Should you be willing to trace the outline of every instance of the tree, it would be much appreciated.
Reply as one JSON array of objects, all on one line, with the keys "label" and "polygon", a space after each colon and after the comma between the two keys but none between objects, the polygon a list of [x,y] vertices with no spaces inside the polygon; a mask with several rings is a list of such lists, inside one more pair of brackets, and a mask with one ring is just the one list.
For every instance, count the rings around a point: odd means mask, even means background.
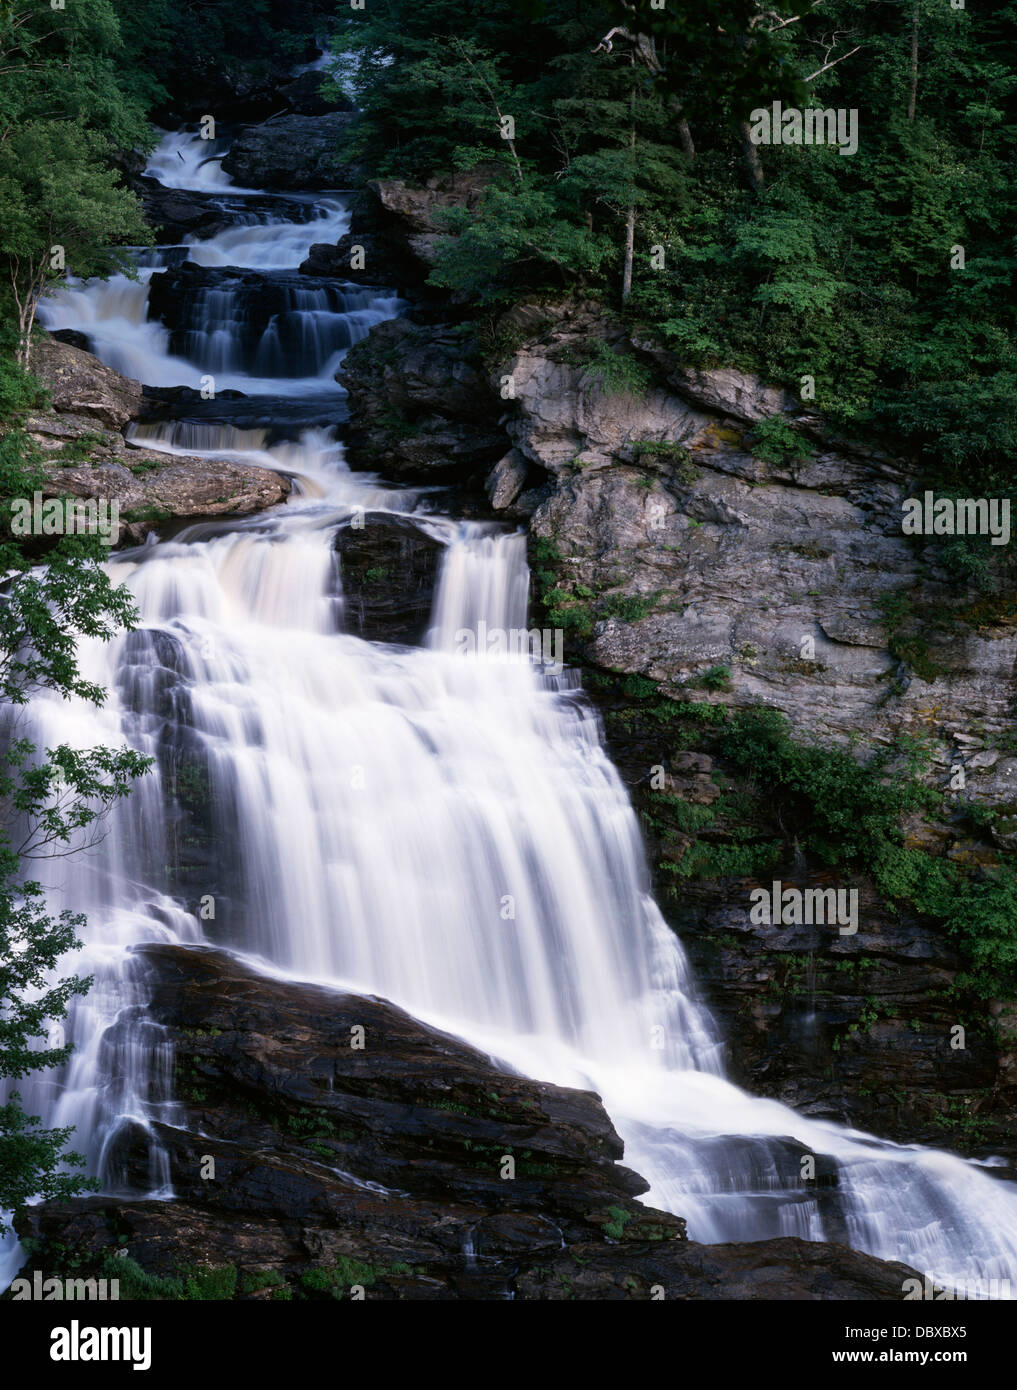
[{"label": "tree", "polygon": [[27,366],[37,305],[47,286],[71,270],[83,276],[107,273],[125,263],[108,249],[113,243],[150,243],[137,198],[123,186],[110,161],[116,148],[151,147],[152,139],[141,102],[123,90],[117,79],[116,56],[122,44],[116,17],[109,0],[78,0],[63,10],[54,10],[42,0],[23,0],[17,9],[6,6],[0,15],[0,205],[0,295],[12,304],[18,327],[17,360]]},{"label": "tree", "polygon": [[553,108],[564,133],[568,156],[556,174],[563,201],[571,198],[577,210],[589,210],[591,220],[608,218],[613,234],[621,244],[621,303],[626,304],[633,289],[637,232],[648,225],[665,223],[688,206],[688,172],[691,159],[683,140],[678,147],[673,138],[675,110],[673,102],[664,96],[635,60],[632,50],[614,50],[598,67],[595,90],[581,89],[576,95],[556,101]]},{"label": "tree", "polygon": [[18,322],[18,362],[29,365],[31,336],[39,301],[47,287],[63,279],[69,268],[82,277],[110,274],[115,269],[128,269],[128,262],[111,247],[111,242],[151,242],[135,194],[119,186],[119,176],[102,163],[108,148],[100,136],[77,122],[37,121],[11,133],[0,146],[0,206],[4,207],[0,249]]}]

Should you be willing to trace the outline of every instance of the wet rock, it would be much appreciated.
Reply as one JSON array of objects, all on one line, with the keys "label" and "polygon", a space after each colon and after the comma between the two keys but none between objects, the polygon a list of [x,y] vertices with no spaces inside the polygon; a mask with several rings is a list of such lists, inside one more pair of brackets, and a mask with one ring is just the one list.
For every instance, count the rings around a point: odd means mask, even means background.
[{"label": "wet rock", "polygon": [[240,132],[223,161],[222,168],[242,187],[286,190],[340,188],[349,186],[353,177],[349,167],[338,154],[340,142],[353,119],[352,113],[343,111],[321,116],[289,115],[275,117],[259,125],[247,127]]},{"label": "wet rock", "polygon": [[374,285],[383,280],[390,285],[400,286],[407,278],[390,256],[382,239],[369,233],[351,231],[335,245],[315,242],[310,248],[307,257],[299,268],[300,273],[317,277],[333,277],[351,280],[357,284]]},{"label": "wet rock", "polygon": [[43,454],[44,498],[65,496],[118,503],[120,522],[117,543],[142,541],[148,532],[177,520],[205,517],[247,515],[284,501],[292,486],[286,477],[248,463],[171,455],[129,445],[121,430],[147,408],[141,383],[120,375],[74,345],[48,338],[33,346],[32,368],[49,388],[53,409],[28,417],[25,428]]},{"label": "wet rock", "polygon": [[160,244],[176,244],[186,235],[207,235],[222,228],[224,221],[222,210],[213,205],[212,196],[192,190],[166,188],[155,179],[146,176],[137,179],[137,189],[141,197],[146,220]]},{"label": "wet rock", "polygon": [[90,340],[87,334],[77,330],[69,329],[62,329],[50,333],[49,337],[53,341],[67,344],[86,352],[90,351]]},{"label": "wet rock", "polygon": [[335,544],[340,560],[346,630],[370,640],[421,645],[427,632],[443,546],[411,519],[372,511],[361,516],[362,526],[347,525],[338,531]]},{"label": "wet rock", "polygon": [[495,464],[488,477],[485,487],[494,510],[505,511],[513,507],[523,490],[530,471],[528,462],[518,450],[513,449]]},{"label": "wet rock", "polygon": [[[153,1127],[169,1158],[176,1199],[171,1203],[107,1196],[33,1206],[18,1217],[19,1235],[38,1241],[25,1272],[60,1270],[60,1248],[73,1250],[78,1272],[101,1268],[114,1276],[116,1254],[126,1254],[153,1276],[214,1279],[220,1297],[267,1298],[274,1287],[298,1298],[337,1298],[359,1283],[371,1299],[644,1298],[655,1283],[677,1298],[898,1298],[909,1271],[836,1246],[784,1239],[745,1246],[696,1247],[686,1240],[683,1221],[635,1201],[647,1185],[618,1162],[623,1146],[596,1096],[516,1077],[468,1045],[422,1025],[387,1002],[257,976],[236,960],[206,948],[141,947],[153,1013],[172,1039],[182,1124]],[[131,1123],[114,1144],[118,1168],[129,1182],[147,1181],[149,1133]],[[512,1181],[502,1179],[506,1154],[516,1162]]]},{"label": "wet rock", "polygon": [[559,1251],[524,1273],[517,1282],[518,1299],[575,1300],[646,1300],[655,1286],[664,1289],[666,1300],[689,1301],[718,1300],[742,1302],[749,1300],[900,1300],[905,1281],[916,1276],[904,1265],[878,1261],[838,1244],[818,1245],[791,1238],[743,1244],[701,1245],[689,1242],[666,1253],[652,1245],[640,1247],[576,1247],[564,1256]]},{"label": "wet rock", "polygon": [[[1013,1121],[1017,1090],[1000,1041],[1010,1035],[996,1027],[984,1003],[959,997],[955,986],[963,965],[954,943],[938,925],[906,909],[891,910],[859,867],[839,871],[795,855],[791,846],[779,853],[770,871],[751,878],[716,869],[677,879],[668,865],[694,865],[697,854],[736,853],[744,845],[780,847],[788,834],[765,793],[757,797],[716,758],[710,774],[698,770],[708,757],[687,749],[670,753],[667,737],[652,717],[643,723],[632,698],[620,701],[621,720],[605,707],[611,755],[630,787],[644,826],[648,858],[657,867],[656,896],[690,957],[698,987],[723,1031],[730,1078],[755,1094],[773,1096],[802,1114],[846,1124],[893,1140],[1015,1158]],[[761,886],[769,894],[774,878],[787,887],[857,891],[857,933],[841,936],[836,926],[752,923],[752,891]],[[699,800],[695,782],[711,775],[719,780],[709,801]],[[952,1028],[964,1019],[964,1047],[955,1049]],[[682,813],[671,820],[670,796]]]},{"label": "wet rock", "polygon": [[416,325],[403,318],[381,323],[346,356],[337,377],[350,394],[351,426],[349,437],[350,458],[355,467],[370,468],[395,478],[463,481],[505,455],[506,438],[498,423],[500,410],[481,370],[463,356],[463,337],[450,328]]}]

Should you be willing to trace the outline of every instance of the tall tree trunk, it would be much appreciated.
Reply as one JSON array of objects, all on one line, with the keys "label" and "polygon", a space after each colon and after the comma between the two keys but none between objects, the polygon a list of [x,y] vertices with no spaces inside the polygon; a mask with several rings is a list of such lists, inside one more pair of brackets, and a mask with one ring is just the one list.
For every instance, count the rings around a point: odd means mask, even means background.
[{"label": "tall tree trunk", "polygon": [[[622,290],[622,304],[626,302],[631,292],[632,285],[636,215],[633,192],[630,196],[630,202],[627,210]],[[630,125],[631,179],[634,184],[634,171],[636,140],[635,117],[635,92],[634,87],[630,95]],[[633,56],[631,60],[633,67],[635,61]]]},{"label": "tall tree trunk", "polygon": [[689,124],[687,120],[682,113],[682,101],[677,97],[672,95],[668,100],[668,108],[675,118],[679,142],[684,153],[692,163],[695,158],[695,148]]},{"label": "tall tree trunk", "polygon": [[907,118],[910,123],[915,120],[919,66],[919,36],[920,0],[915,0],[913,11],[911,43],[910,84]]},{"label": "tall tree trunk", "polygon": [[626,224],[625,253],[622,290],[622,302],[625,303],[630,295],[632,286],[636,216],[634,207],[630,206],[627,213]]},{"label": "tall tree trunk", "polygon": [[28,369],[31,344],[31,337],[42,287],[42,272],[37,285],[34,262],[29,258],[27,284],[21,280],[22,264],[19,257],[14,257],[10,270],[13,299],[18,312],[18,341],[15,356],[18,363],[24,368]]},{"label": "tall tree trunk", "polygon": [[764,170],[758,146],[751,141],[750,124],[746,121],[739,122],[743,152],[751,184],[755,192],[762,192],[765,187]]},{"label": "tall tree trunk", "polygon": [[682,116],[677,125],[679,141],[685,154],[689,157],[690,161],[694,161],[695,157],[695,149],[688,121]]}]

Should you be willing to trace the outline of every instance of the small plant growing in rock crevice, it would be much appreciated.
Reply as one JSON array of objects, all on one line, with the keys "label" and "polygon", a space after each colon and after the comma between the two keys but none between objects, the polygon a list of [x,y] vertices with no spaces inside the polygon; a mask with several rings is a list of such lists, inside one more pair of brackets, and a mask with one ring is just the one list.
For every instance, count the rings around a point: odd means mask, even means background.
[{"label": "small plant growing in rock crevice", "polygon": [[763,461],[778,466],[797,461],[802,461],[812,456],[812,451],[799,433],[780,415],[773,415],[758,422],[753,431],[750,445],[752,454]]},{"label": "small plant growing in rock crevice", "polygon": [[731,667],[720,664],[712,666],[699,677],[698,684],[707,689],[713,691],[728,690],[731,686]]}]

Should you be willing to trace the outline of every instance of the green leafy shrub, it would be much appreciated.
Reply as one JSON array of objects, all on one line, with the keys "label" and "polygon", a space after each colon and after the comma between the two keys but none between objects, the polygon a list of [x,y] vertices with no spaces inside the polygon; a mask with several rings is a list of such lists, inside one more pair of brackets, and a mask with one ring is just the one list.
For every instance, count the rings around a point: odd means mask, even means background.
[{"label": "green leafy shrub", "polygon": [[773,415],[760,421],[753,430],[751,450],[756,457],[775,465],[780,465],[807,457],[812,452],[801,436],[781,415]]}]

